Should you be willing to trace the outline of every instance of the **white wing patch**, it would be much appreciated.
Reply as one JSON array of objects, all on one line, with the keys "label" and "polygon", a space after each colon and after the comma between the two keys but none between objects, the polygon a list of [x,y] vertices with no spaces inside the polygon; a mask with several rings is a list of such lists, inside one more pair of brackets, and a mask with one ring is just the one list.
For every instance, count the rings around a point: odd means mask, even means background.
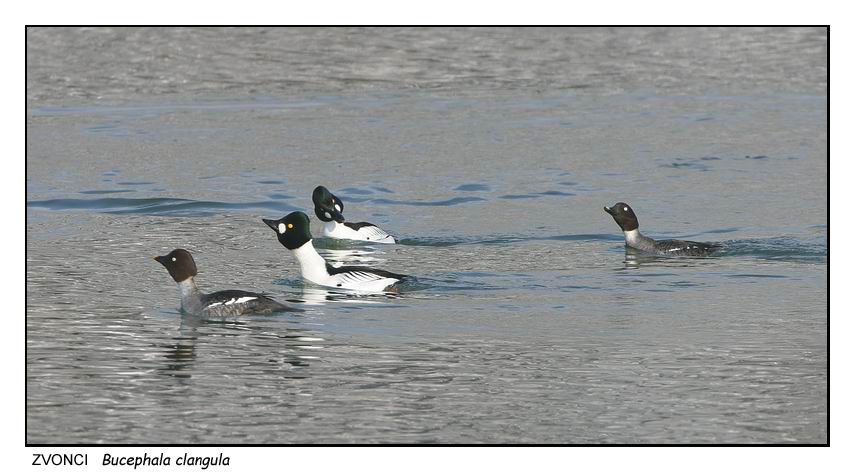
[{"label": "white wing patch", "polygon": [[244,303],[257,298],[258,297],[242,297],[238,298],[233,298],[229,300],[222,302],[216,302],[209,305],[204,309],[207,309],[221,305],[230,305],[235,304]]},{"label": "white wing patch", "polygon": [[689,245],[686,246],[673,248],[667,250],[667,252],[683,251],[699,249],[700,248],[696,245],[687,246]]},{"label": "white wing patch", "polygon": [[398,279],[387,277],[372,273],[357,271],[355,272],[348,272],[336,274],[332,277],[332,286],[355,290],[380,291],[393,284],[399,281]]},{"label": "white wing patch", "polygon": [[258,298],[256,297],[243,297],[236,299],[232,299],[224,303],[225,305],[229,305],[235,303],[244,303],[251,300]]},{"label": "white wing patch", "polygon": [[363,226],[358,229],[354,229],[345,223],[328,223],[324,228],[324,235],[330,237],[338,239],[345,239],[361,241],[369,241],[383,243],[395,243],[394,238],[381,229],[374,225]]},{"label": "white wing patch", "polygon": [[379,280],[385,278],[376,274],[365,272],[346,272],[335,275],[340,279],[346,281],[360,281]]},{"label": "white wing patch", "polygon": [[365,236],[369,240],[378,240],[383,239],[389,237],[387,233],[376,226],[366,226],[359,229],[358,233]]}]

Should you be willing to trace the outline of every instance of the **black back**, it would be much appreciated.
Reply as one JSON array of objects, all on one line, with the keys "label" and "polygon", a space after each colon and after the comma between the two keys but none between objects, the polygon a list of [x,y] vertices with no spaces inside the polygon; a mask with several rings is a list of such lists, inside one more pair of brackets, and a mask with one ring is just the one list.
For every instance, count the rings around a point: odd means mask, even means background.
[{"label": "black back", "polygon": [[344,222],[343,224],[348,227],[356,231],[358,231],[360,228],[373,226],[377,227],[374,224],[366,222],[350,223],[352,222]]}]

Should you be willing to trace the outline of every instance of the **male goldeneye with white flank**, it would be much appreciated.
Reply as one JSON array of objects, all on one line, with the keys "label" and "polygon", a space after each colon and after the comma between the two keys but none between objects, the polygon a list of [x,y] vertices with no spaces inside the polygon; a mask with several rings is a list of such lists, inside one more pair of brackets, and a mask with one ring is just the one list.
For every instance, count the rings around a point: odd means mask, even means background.
[{"label": "male goldeneye with white flank", "polygon": [[304,311],[298,308],[286,306],[262,294],[238,290],[228,290],[205,294],[198,289],[193,278],[197,275],[197,269],[192,255],[184,249],[176,249],[164,256],[158,256],[153,258],[165,267],[179,287],[181,295],[181,307],[185,312],[195,315],[214,317],[222,317],[255,314],[269,314],[274,312],[293,311]]},{"label": "male goldeneye with white flank", "polygon": [[346,222],[343,213],[343,202],[337,197],[331,193],[323,186],[317,186],[313,192],[312,199],[316,216],[325,223],[323,227],[323,235],[329,238],[364,241],[375,243],[395,244],[395,239],[377,226],[373,224],[365,222],[354,223]]},{"label": "male goldeneye with white flank", "polygon": [[266,224],[276,232],[279,242],[293,253],[299,262],[302,277],[311,282],[324,286],[366,292],[379,292],[387,290],[393,285],[403,280],[407,276],[382,270],[364,267],[353,266],[333,267],[317,252],[313,245],[310,230],[310,222],[308,217],[304,212],[293,212],[278,220],[262,219]]},{"label": "male goldeneye with white flank", "polygon": [[627,203],[619,202],[611,207],[604,207],[605,211],[613,216],[614,220],[624,232],[626,246],[642,251],[660,255],[683,256],[707,256],[722,246],[717,244],[680,240],[654,240],[641,234],[637,218],[631,207]]}]

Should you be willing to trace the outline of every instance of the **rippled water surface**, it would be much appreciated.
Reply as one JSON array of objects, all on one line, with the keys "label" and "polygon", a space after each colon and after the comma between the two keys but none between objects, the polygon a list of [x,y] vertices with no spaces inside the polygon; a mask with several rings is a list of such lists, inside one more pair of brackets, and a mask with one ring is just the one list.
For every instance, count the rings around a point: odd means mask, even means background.
[{"label": "rippled water surface", "polygon": [[[827,441],[827,110],[824,30],[549,30],[67,30],[29,29],[28,33],[27,188],[27,440],[32,443],[287,443],[294,442],[819,443]],[[376,223],[401,239],[397,246],[352,244],[315,238],[316,247],[330,262],[367,265],[416,276],[399,294],[359,296],[302,283],[296,262],[261,220],[311,208],[311,191],[322,183],[344,200],[348,219]],[[178,247],[194,252],[201,290],[240,289],[261,291],[304,308],[305,312],[213,322],[181,315],[177,287],[152,257]],[[722,242],[722,253],[710,258],[656,258],[625,252],[619,229],[602,207],[620,200],[632,203],[646,235]]]}]

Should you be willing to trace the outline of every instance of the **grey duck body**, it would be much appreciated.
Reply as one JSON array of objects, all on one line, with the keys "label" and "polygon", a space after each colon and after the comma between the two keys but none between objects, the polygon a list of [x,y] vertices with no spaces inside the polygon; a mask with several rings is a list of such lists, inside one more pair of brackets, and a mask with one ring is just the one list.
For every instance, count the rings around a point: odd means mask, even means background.
[{"label": "grey duck body", "polygon": [[613,216],[616,223],[620,226],[624,233],[626,246],[645,252],[658,255],[699,257],[708,256],[721,247],[720,244],[671,239],[665,240],[655,240],[640,233],[637,218],[629,205],[621,201],[610,207],[604,207],[605,211]]},{"label": "grey duck body", "polygon": [[159,256],[154,259],[165,266],[179,287],[182,310],[189,314],[207,317],[230,317],[254,314],[270,314],[275,312],[298,311],[303,310],[282,304],[263,294],[239,290],[227,290],[206,294],[200,291],[194,282],[194,277],[197,273],[195,262],[188,251],[181,249],[177,249],[164,256]]}]

